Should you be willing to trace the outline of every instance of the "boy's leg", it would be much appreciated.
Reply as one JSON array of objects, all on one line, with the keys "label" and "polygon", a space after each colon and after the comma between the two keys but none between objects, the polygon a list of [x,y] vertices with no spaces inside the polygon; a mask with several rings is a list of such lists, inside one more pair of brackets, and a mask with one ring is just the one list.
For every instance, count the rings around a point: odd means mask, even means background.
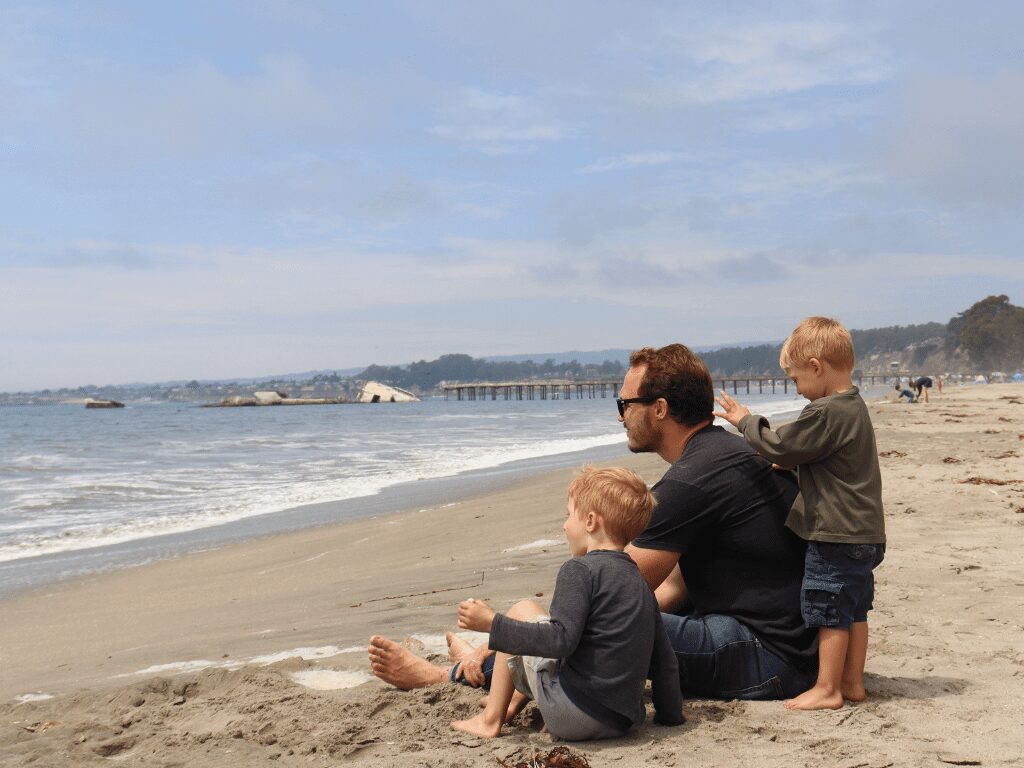
[{"label": "boy's leg", "polygon": [[841,688],[843,698],[855,702],[860,702],[866,698],[863,677],[866,661],[866,653],[868,642],[868,624],[865,620],[852,623],[842,679]]},{"label": "boy's leg", "polygon": [[823,627],[819,631],[819,671],[817,681],[814,687],[793,699],[784,702],[786,709],[797,710],[840,709],[843,705],[842,682],[847,651],[850,643],[851,630]]},{"label": "boy's leg", "polygon": [[516,692],[513,683],[511,672],[508,667],[509,654],[497,653],[490,689],[485,708],[479,714],[466,720],[451,722],[452,727],[483,738],[493,738],[499,736],[501,727],[506,720],[513,697]]},{"label": "boy's leg", "polygon": [[[485,738],[493,738],[499,736],[501,726],[517,714],[528,701],[527,697],[517,692],[508,666],[509,654],[496,653],[489,694],[482,712],[470,719],[452,722],[452,727]],[[547,617],[547,612],[533,601],[521,601],[511,607],[506,614],[509,618],[525,621],[538,617]]]},{"label": "boy's leg", "polygon": [[[529,621],[535,619],[548,617],[548,613],[534,601],[524,600],[513,605],[506,614],[510,618],[522,621]],[[503,722],[507,723],[520,712],[529,700],[529,697],[515,689],[508,705]],[[506,671],[508,671],[506,662]]]}]

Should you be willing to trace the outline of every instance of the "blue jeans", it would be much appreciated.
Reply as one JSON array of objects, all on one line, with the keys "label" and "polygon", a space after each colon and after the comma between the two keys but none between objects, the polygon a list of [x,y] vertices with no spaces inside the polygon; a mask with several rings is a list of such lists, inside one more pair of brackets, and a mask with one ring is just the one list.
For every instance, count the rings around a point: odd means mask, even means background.
[{"label": "blue jeans", "polygon": [[720,699],[763,700],[781,699],[798,695],[813,686],[817,673],[801,671],[767,649],[750,629],[733,617],[715,614],[699,617],[662,614],[662,620],[678,661],[681,689],[685,696],[703,696]]},{"label": "blue jeans", "polygon": [[[496,654],[491,653],[484,661],[482,665],[482,671],[484,674],[485,680],[482,689],[489,690],[491,683]],[[471,687],[474,687],[464,678],[455,679],[461,663],[460,661],[450,668],[448,676],[450,682],[457,683]]]}]

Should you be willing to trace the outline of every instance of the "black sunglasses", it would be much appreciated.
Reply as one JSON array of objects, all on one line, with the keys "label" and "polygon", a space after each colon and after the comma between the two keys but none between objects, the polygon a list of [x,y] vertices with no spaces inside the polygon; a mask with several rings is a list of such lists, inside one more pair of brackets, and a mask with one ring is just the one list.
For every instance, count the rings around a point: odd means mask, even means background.
[{"label": "black sunglasses", "polygon": [[625,411],[625,406],[635,403],[650,404],[654,402],[660,398],[654,397],[636,397],[632,398],[617,398],[616,400],[619,416],[623,418]]}]

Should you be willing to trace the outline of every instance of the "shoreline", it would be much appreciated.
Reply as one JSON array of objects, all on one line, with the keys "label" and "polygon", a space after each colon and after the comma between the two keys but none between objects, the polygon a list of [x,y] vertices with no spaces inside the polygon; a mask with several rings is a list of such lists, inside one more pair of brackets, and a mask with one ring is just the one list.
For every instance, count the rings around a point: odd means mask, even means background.
[{"label": "shoreline", "polygon": [[300,505],[217,524],[76,549],[39,554],[0,562],[0,601],[33,589],[73,579],[138,567],[247,541],[265,538],[296,531],[402,512],[417,505],[433,505],[449,500],[461,501],[520,481],[534,474],[591,461],[606,461],[624,452],[624,442],[563,453],[517,460],[487,468],[468,470],[451,475],[399,482],[370,495]]},{"label": "shoreline", "polygon": [[[301,529],[335,523],[339,521],[392,513],[420,504],[434,504],[449,499],[464,500],[522,477],[554,468],[607,460],[626,453],[624,439],[595,445],[570,452],[537,456],[451,474],[398,481],[367,495],[292,505],[281,509],[183,528],[148,534],[127,534],[124,539],[0,560],[0,599],[46,585],[99,573],[132,567]],[[768,414],[774,421],[794,418],[806,403],[795,397],[785,409],[779,409],[779,401],[773,401]],[[883,390],[875,388],[865,392],[865,396],[878,396]]]},{"label": "shoreline", "polygon": [[[628,454],[623,438],[617,442],[568,452],[531,457],[449,475],[402,481],[369,495],[303,504],[220,523],[73,549],[48,552],[0,561],[0,600],[63,581],[138,567],[251,540],[358,519],[397,513],[415,506],[437,504],[450,500],[462,501],[552,469],[610,460]],[[795,417],[806,402],[795,398],[791,409],[772,411],[771,419],[786,420]],[[881,390],[875,389],[866,394],[877,397]]]},{"label": "shoreline", "polygon": [[[447,723],[474,710],[480,693],[454,685],[403,693],[366,678],[365,641],[375,632],[406,642],[420,653],[437,650],[462,598],[486,598],[499,610],[524,597],[549,600],[555,572],[569,555],[561,532],[566,486],[575,466],[530,475],[461,501],[410,507],[398,513],[268,536],[135,568],[74,579],[3,599],[0,639],[0,764],[101,765],[114,756],[130,765],[330,765],[349,760],[369,767],[491,765],[523,748],[547,752],[553,742],[527,719],[517,721],[500,740],[485,742],[454,734]],[[950,389],[927,405],[870,402],[882,465],[889,547],[880,569],[867,668],[868,702],[834,711],[790,714],[777,702],[686,701],[687,724],[677,729],[648,724],[623,739],[571,746],[594,766],[678,765],[699,753],[702,765],[791,767],[794,757],[842,766],[974,764],[1019,765],[1024,749],[1018,724],[1024,675],[1021,529],[1024,525],[1024,386],[990,385]],[[650,483],[667,469],[657,455],[620,456],[609,462],[633,467]],[[202,661],[212,665],[204,669],[161,665]],[[26,693],[55,698],[16,703]]]},{"label": "shoreline", "polygon": [[[495,580],[491,560],[509,549],[540,541],[557,543],[523,551],[524,572],[565,560],[566,548],[561,534],[565,489],[578,466],[574,464],[520,477],[510,476],[499,486],[466,498],[252,538],[134,567],[94,573],[31,588],[0,598],[6,626],[0,628],[3,674],[0,678],[0,702],[17,695],[66,693],[86,679],[92,685],[155,666],[202,659],[249,658],[300,648],[365,644],[366,632],[346,634],[338,612],[359,605],[377,616],[402,603],[389,595],[443,590],[480,582],[484,572],[488,586]],[[381,631],[414,634],[431,625],[419,611],[380,623]],[[661,476],[651,471],[662,463],[656,456],[625,456],[599,463],[633,466],[650,482]],[[462,556],[448,532],[475,529],[482,545]],[[215,653],[200,653],[183,628],[221,644]],[[77,646],[75,662],[51,668],[50,660]],[[443,563],[453,572],[438,586],[433,563]],[[382,556],[392,564],[391,573],[382,573]],[[517,520],[505,520],[503,514],[515,508]],[[260,623],[254,617],[265,614],[275,617]],[[525,541],[522,533],[531,529],[537,532]],[[408,540],[417,541],[415,551],[409,551]]]}]

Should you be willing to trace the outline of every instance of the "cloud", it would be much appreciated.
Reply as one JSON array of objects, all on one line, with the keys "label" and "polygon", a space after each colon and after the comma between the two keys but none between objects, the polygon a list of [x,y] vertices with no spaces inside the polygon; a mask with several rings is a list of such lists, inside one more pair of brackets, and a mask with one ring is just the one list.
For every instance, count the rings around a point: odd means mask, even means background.
[{"label": "cloud", "polygon": [[891,78],[892,69],[870,36],[843,23],[823,20],[764,21],[730,24],[708,19],[694,24],[687,18],[666,25],[651,41],[631,40],[635,48],[650,50],[667,61],[676,60],[677,67],[667,69],[658,77],[654,88],[638,94],[640,101],[695,105],[745,101],[805,92],[825,87],[874,85]]},{"label": "cloud", "polygon": [[440,121],[429,129],[430,133],[439,138],[456,143],[486,154],[518,154],[535,151],[540,143],[561,141],[572,133],[563,123],[546,115],[536,102],[516,94],[505,94],[468,87],[459,89],[447,107],[442,110]]},{"label": "cloud", "polygon": [[666,151],[650,151],[644,152],[630,153],[602,159],[581,168],[578,173],[599,173],[637,168],[661,166],[673,164],[686,160],[687,156],[681,153]]},{"label": "cloud", "polygon": [[794,276],[793,271],[777,258],[769,255],[758,253],[753,253],[725,258],[718,262],[714,268],[715,275],[723,281],[752,285],[761,285],[769,283],[779,283]]},{"label": "cloud", "polygon": [[159,73],[128,72],[104,65],[73,74],[54,119],[75,147],[85,148],[82,158],[107,166],[170,157],[203,157],[252,152],[269,140],[348,136],[368,130],[372,124],[371,97],[365,84],[341,74],[314,72],[302,60],[293,57],[269,56],[262,58],[254,71],[233,74],[207,60]]},{"label": "cloud", "polygon": [[1024,103],[1020,96],[1024,91],[1024,70],[1016,69],[985,75],[935,76],[909,82],[894,98],[896,118],[887,126],[886,149],[882,162],[895,179],[918,187],[931,197],[953,203],[960,202],[991,205],[1003,209],[1018,206],[1024,199]]}]

